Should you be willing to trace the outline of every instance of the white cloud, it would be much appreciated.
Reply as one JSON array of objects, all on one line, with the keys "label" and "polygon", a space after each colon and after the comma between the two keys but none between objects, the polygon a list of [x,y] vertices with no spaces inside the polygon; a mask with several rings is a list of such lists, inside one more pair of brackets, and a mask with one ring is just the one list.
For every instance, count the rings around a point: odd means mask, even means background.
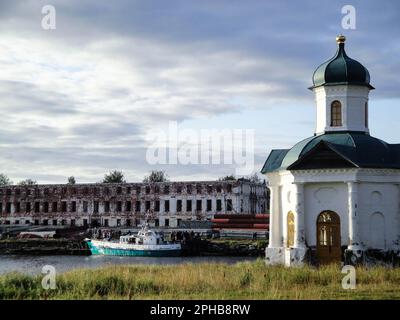
[{"label": "white cloud", "polygon": [[[244,5],[239,3],[227,7],[208,1],[189,5],[185,2],[164,3],[123,1],[115,4],[106,2],[54,1],[57,12],[57,31],[45,31],[40,28],[40,9],[43,1],[24,2],[0,2],[0,109],[3,115],[0,119],[0,162],[5,172],[15,180],[31,177],[47,182],[62,182],[64,178],[72,174],[82,181],[100,180],[105,171],[117,168],[125,171],[129,179],[139,179],[151,168],[145,161],[146,135],[155,128],[166,126],[169,120],[183,121],[192,119],[207,126],[208,120],[225,114],[240,113],[245,117],[248,109],[269,109],[282,104],[295,106],[300,102],[312,102],[306,88],[309,84],[313,68],[333,54],[331,44],[326,44],[325,37],[331,38],[331,29],[315,31],[315,41],[309,31],[314,29],[316,21],[321,22],[328,18],[323,14],[314,21],[309,21],[310,2],[301,10],[285,3],[286,11],[271,4]],[[172,177],[187,179],[200,176],[208,178],[231,173],[235,169],[230,167],[185,167],[165,167]],[[262,131],[256,141],[275,145],[273,141],[296,142],[296,134],[280,138],[266,126],[267,138]],[[395,71],[400,68],[394,58],[391,62],[377,64],[375,68],[382,73],[388,65]],[[261,164],[264,154],[264,145],[256,145],[256,157]],[[396,78],[389,76],[391,83],[384,86],[395,96]],[[378,76],[378,85],[385,83],[385,77]],[[378,61],[377,53],[370,58]],[[219,124],[222,128],[225,124],[222,119]],[[315,47],[323,43],[325,48]],[[320,61],[322,54],[329,53]]]}]

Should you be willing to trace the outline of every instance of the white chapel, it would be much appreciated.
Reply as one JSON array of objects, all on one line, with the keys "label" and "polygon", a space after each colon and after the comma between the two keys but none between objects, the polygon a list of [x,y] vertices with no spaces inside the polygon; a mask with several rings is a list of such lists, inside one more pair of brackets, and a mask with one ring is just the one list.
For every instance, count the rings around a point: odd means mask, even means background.
[{"label": "white chapel", "polygon": [[298,143],[290,149],[271,150],[261,172],[268,178],[270,193],[270,221],[269,244],[266,250],[266,263],[270,264],[301,265],[305,263],[324,264],[334,262],[342,262],[348,264],[366,263],[373,261],[399,261],[400,239],[400,144],[390,144],[371,136],[369,129],[368,107],[369,92],[374,89],[370,83],[369,71],[359,62],[350,58],[345,51],[345,37],[341,35],[336,38],[338,46],[335,56],[319,66],[313,74],[313,85],[310,89],[314,92],[317,112],[316,127],[314,135]]}]

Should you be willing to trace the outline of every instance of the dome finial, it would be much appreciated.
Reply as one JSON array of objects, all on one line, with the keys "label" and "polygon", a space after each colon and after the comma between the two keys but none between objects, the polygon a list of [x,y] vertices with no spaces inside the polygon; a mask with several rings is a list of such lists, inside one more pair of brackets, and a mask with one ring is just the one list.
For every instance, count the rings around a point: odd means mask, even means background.
[{"label": "dome finial", "polygon": [[341,34],[336,37],[336,42],[339,44],[344,44],[345,40],[346,42],[346,37],[343,35]]}]

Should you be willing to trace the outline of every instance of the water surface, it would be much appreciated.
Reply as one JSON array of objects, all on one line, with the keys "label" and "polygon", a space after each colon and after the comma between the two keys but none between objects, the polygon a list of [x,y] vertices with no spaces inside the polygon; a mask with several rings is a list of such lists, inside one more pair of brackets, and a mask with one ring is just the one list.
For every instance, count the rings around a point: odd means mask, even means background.
[{"label": "water surface", "polygon": [[26,274],[40,274],[44,265],[51,265],[55,267],[57,272],[60,273],[81,268],[97,268],[105,266],[137,264],[154,264],[158,265],[165,264],[204,263],[223,263],[232,264],[244,261],[255,261],[255,257],[195,257],[149,257],[107,256],[102,255],[86,256],[64,256],[60,255],[50,256],[0,255],[0,274],[12,272],[20,272]]}]

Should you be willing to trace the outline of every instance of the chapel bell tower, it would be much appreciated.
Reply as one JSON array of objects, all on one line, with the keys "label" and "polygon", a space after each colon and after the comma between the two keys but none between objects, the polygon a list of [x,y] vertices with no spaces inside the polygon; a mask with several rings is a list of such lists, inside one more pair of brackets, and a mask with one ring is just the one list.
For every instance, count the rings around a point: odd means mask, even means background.
[{"label": "chapel bell tower", "polygon": [[328,132],[349,131],[363,132],[369,134],[368,117],[368,99],[369,91],[375,88],[370,85],[370,76],[368,71],[361,63],[348,57],[345,51],[345,36],[340,35],[335,38],[338,45],[337,51],[334,57],[319,66],[313,74],[313,85],[310,89],[314,92],[317,106],[317,117],[316,134],[323,134]]}]

